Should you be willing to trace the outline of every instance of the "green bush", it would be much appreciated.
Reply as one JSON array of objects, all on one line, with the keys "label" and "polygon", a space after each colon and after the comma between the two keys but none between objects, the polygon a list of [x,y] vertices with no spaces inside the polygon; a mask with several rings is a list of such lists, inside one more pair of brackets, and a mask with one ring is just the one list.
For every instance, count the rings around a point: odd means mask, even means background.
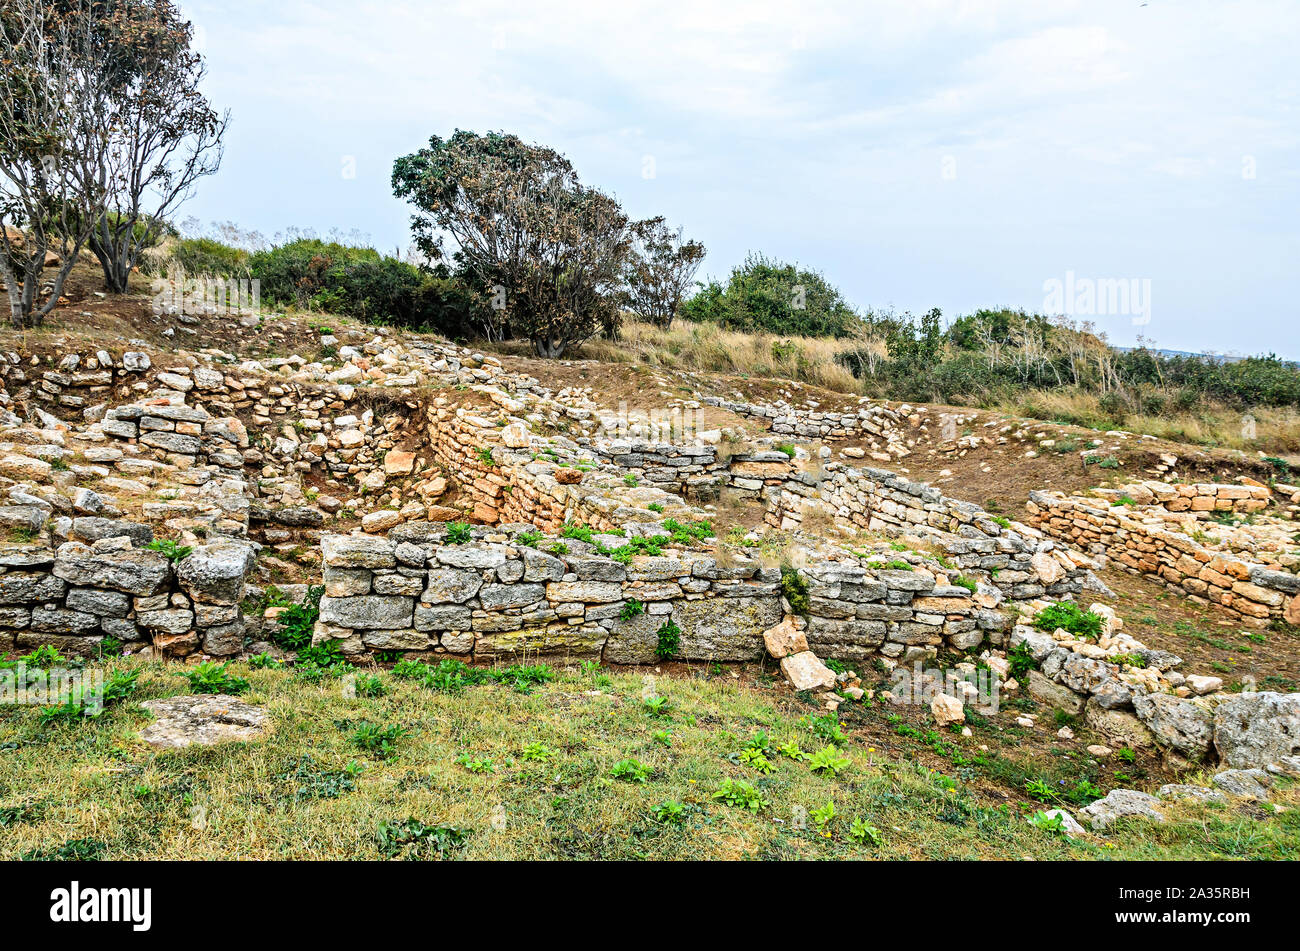
[{"label": "green bush", "polygon": [[711,281],[681,307],[681,316],[692,321],[716,323],[728,329],[750,332],[764,332],[785,335],[844,337],[853,333],[860,324],[860,317],[836,289],[820,273],[770,259],[760,254],[750,254],[742,265],[734,268],[726,285]]},{"label": "green bush", "polygon": [[1038,630],[1052,632],[1059,628],[1075,635],[1094,640],[1100,637],[1104,622],[1103,616],[1082,610],[1075,602],[1063,601],[1049,606],[1038,613],[1034,619],[1033,626]]},{"label": "green bush", "polygon": [[230,246],[211,238],[192,238],[179,240],[171,251],[171,260],[181,267],[188,277],[216,277],[243,278],[248,276],[249,254],[246,250]]},{"label": "green bush", "polygon": [[306,237],[249,256],[248,271],[259,282],[262,299],[267,305],[320,310],[347,315],[368,322],[432,330],[450,337],[465,337],[475,334],[481,298],[443,267],[428,271],[372,250]]}]

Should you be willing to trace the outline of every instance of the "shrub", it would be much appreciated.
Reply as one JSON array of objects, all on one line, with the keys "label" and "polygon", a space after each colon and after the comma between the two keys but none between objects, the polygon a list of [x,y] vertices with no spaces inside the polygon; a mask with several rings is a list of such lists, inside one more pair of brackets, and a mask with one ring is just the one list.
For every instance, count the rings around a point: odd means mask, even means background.
[{"label": "shrub", "polygon": [[1100,637],[1104,624],[1103,616],[1082,610],[1075,602],[1063,601],[1046,607],[1036,615],[1033,621],[1033,626],[1040,631],[1053,632],[1059,628],[1090,640],[1095,640]]},{"label": "shrub", "polygon": [[242,278],[248,277],[249,253],[245,250],[225,244],[215,239],[200,237],[178,240],[171,250],[171,258],[190,278],[207,277]]},{"label": "shrub", "polygon": [[320,603],[324,590],[323,586],[313,585],[308,587],[306,595],[301,603],[289,606],[276,617],[277,626],[270,634],[272,643],[286,650],[297,651],[310,645],[315,625],[320,613]]},{"label": "shrub", "polygon": [[715,323],[725,328],[749,332],[765,332],[788,336],[845,337],[855,332],[862,325],[859,316],[836,289],[820,273],[751,253],[743,264],[733,269],[726,286],[712,280],[680,308],[683,318],[701,322]]},{"label": "shrub", "polygon": [[657,641],[654,655],[662,660],[666,660],[678,652],[680,648],[680,639],[681,629],[673,620],[666,620],[656,633]]},{"label": "shrub", "polygon": [[481,297],[443,267],[424,271],[410,264],[380,254],[374,250],[311,238],[303,238],[250,255],[247,261],[248,272],[259,282],[263,301],[269,305],[321,310],[347,315],[367,322],[435,330],[449,337],[465,337],[476,332],[484,305]]}]

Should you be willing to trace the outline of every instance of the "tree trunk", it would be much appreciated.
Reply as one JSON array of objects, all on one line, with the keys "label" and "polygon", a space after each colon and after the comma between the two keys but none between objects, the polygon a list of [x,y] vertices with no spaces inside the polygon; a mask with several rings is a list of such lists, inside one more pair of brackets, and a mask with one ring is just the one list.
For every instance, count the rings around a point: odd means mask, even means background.
[{"label": "tree trunk", "polygon": [[560,340],[552,340],[548,338],[534,338],[533,342],[535,351],[539,357],[551,359],[556,359],[562,356],[567,348],[567,342]]},{"label": "tree trunk", "polygon": [[129,284],[130,268],[123,259],[126,254],[116,255],[111,245],[106,245],[99,240],[92,239],[90,246],[101,266],[104,275],[106,291],[119,294],[126,293]]}]

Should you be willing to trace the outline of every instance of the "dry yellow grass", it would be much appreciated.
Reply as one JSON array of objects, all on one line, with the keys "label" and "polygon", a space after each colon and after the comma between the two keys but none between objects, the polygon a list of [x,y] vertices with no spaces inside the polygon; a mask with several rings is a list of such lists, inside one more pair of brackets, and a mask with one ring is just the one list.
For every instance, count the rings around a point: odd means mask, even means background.
[{"label": "dry yellow grass", "polygon": [[[1179,442],[1275,455],[1300,451],[1300,413],[1289,407],[1254,407],[1248,413],[1222,404],[1207,403],[1190,410],[1154,415],[1139,413],[1114,414],[1103,407],[1099,395],[1071,388],[1030,391],[991,407],[999,411],[1041,420],[1056,421],[1100,430],[1121,429]],[[1248,424],[1247,417],[1253,421],[1253,427]]]},{"label": "dry yellow grass", "polygon": [[869,347],[884,353],[883,342],[858,338],[834,339],[745,333],[725,330],[715,325],[678,321],[667,331],[650,324],[628,319],[623,323],[621,337],[618,341],[594,340],[584,345],[579,356],[609,362],[637,363],[686,370],[790,379],[845,393],[862,393],[862,383],[838,360],[843,354]]}]

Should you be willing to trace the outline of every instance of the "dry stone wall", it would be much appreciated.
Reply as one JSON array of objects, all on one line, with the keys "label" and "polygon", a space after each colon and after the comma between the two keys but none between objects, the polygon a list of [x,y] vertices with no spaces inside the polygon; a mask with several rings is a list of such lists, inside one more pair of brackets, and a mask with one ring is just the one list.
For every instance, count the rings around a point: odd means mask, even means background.
[{"label": "dry stone wall", "polygon": [[[386,536],[329,534],[323,539],[325,591],[316,641],[337,641],[349,655],[382,650],[442,652],[488,659],[546,655],[585,657],[623,664],[655,662],[659,629],[669,620],[681,630],[677,660],[752,661],[763,655],[763,633],[781,622],[791,607],[782,601],[781,572],[776,566],[729,550],[667,548],[663,555],[632,556],[625,563],[600,553],[627,543],[623,536],[597,534],[592,540],[531,538],[526,545],[517,533],[479,530],[473,543],[448,544],[444,525],[407,523]],[[989,637],[1001,643],[1009,623],[994,607],[1002,600],[996,589],[957,587],[939,564],[919,562],[913,571],[866,566],[863,559],[839,549],[806,555],[808,645],[820,655],[860,660],[877,654],[902,660],[932,656],[943,647],[965,651]]]},{"label": "dry stone wall", "polygon": [[1041,530],[1077,548],[1103,554],[1138,573],[1154,577],[1178,589],[1197,603],[1220,605],[1248,624],[1262,625],[1277,617],[1293,624],[1300,623],[1300,576],[1213,551],[1185,533],[1156,526],[1129,515],[1123,506],[1109,506],[1039,491],[1031,493],[1028,508],[1030,521]]},{"label": "dry stone wall", "polygon": [[241,606],[253,560],[253,547],[239,539],[222,539],[196,548],[176,565],[161,553],[138,547],[128,535],[114,535],[91,542],[69,541],[53,549],[41,544],[0,546],[0,655],[51,645],[70,655],[94,655],[109,640],[131,654],[147,649],[162,656],[181,657],[198,652],[222,658],[243,652],[245,627]]}]

